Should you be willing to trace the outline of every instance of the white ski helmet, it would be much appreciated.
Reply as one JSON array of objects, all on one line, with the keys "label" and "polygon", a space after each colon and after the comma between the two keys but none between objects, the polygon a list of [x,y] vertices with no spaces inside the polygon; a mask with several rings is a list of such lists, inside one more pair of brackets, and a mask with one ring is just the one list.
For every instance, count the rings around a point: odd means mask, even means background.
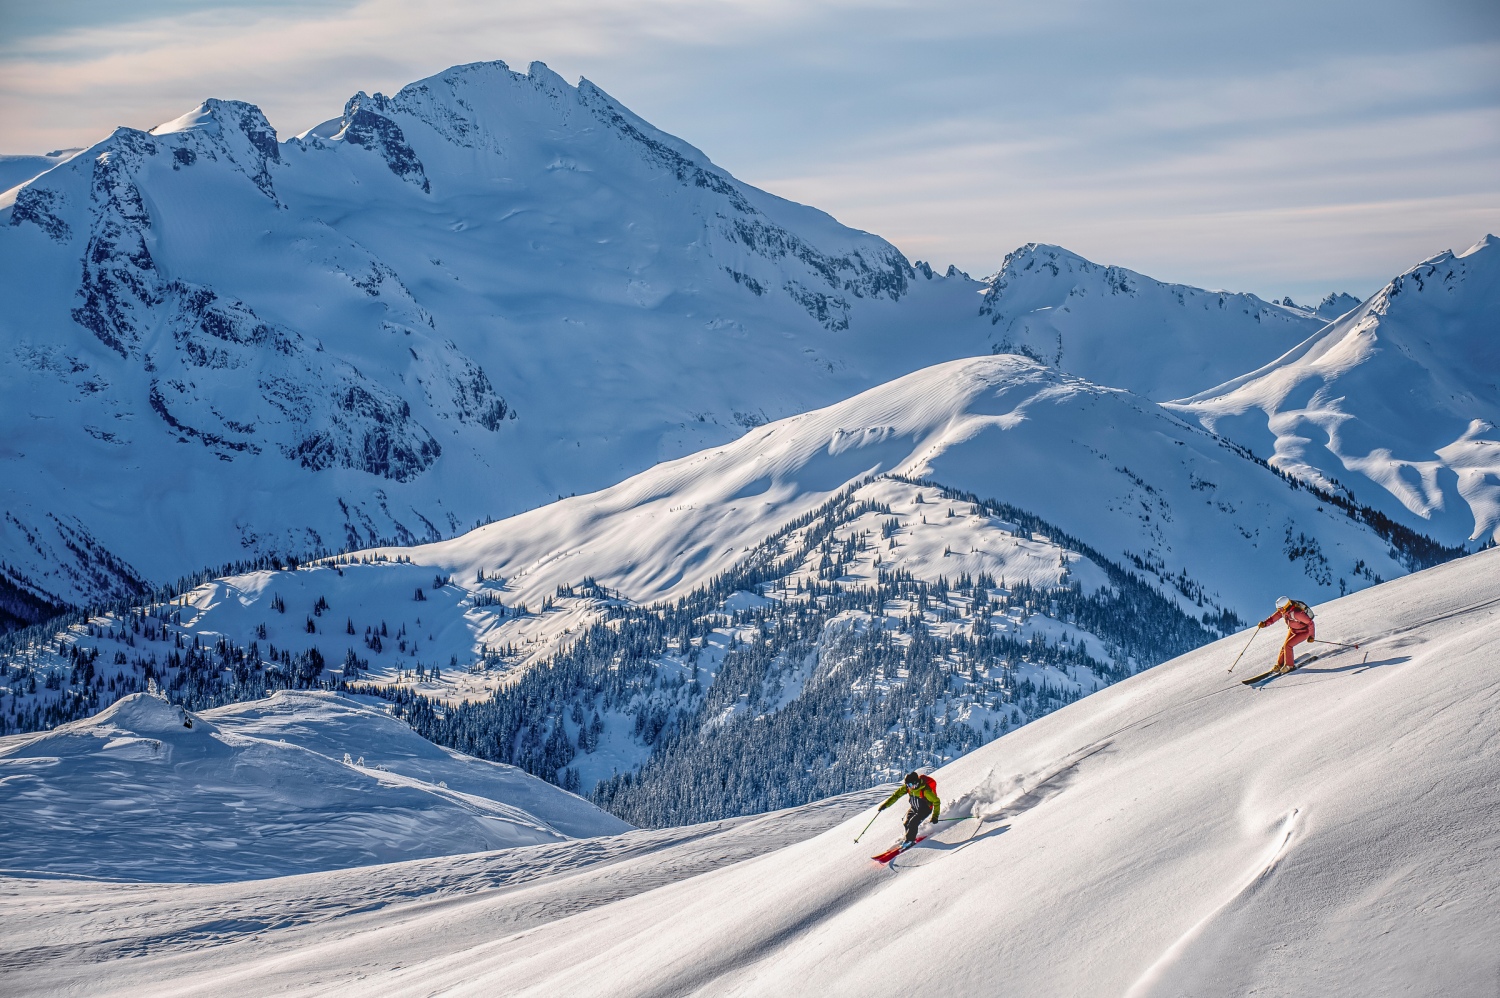
[{"label": "white ski helmet", "polygon": [[1275,600],[1275,605],[1277,609],[1283,609],[1290,605],[1291,599],[1287,596],[1282,595]]}]

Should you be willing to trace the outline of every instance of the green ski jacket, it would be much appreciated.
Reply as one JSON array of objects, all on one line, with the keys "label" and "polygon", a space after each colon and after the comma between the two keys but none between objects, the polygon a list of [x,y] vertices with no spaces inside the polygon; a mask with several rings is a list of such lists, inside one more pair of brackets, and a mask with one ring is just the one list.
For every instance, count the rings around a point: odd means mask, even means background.
[{"label": "green ski jacket", "polygon": [[882,810],[892,805],[903,796],[909,793],[914,797],[920,797],[926,799],[932,806],[931,820],[936,822],[939,816],[941,805],[941,801],[935,790],[935,784],[930,777],[923,777],[922,784],[915,790],[909,791],[904,784],[895,791],[881,806]]}]

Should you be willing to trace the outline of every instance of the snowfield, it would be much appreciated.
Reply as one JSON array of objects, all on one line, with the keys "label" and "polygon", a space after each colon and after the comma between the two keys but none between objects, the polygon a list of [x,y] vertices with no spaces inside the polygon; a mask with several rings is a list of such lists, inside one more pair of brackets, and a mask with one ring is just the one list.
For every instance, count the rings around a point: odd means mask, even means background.
[{"label": "snowfield", "polygon": [[1225,673],[1248,636],[1237,634],[1106,689],[993,742],[935,773],[951,824],[885,868],[868,859],[897,834],[899,811],[882,814],[860,844],[853,839],[875,812],[865,809],[818,835],[805,832],[847,801],[739,822],[255,882],[163,889],[77,880],[8,878],[4,883],[4,977],[8,994],[555,995],[909,995],[915,983],[903,960],[921,953],[925,968],[917,987],[960,995],[1304,995],[1491,994],[1500,971],[1500,736],[1500,552],[1484,552],[1316,607],[1319,635],[1362,647],[1317,646],[1323,657],[1259,690],[1236,681],[1274,656],[1275,636],[1257,636],[1234,676]]},{"label": "snowfield", "polygon": [[6,848],[0,863],[8,873],[80,874],[122,880],[224,881],[264,877],[616,833],[630,826],[584,801],[509,766],[478,760],[435,746],[377,708],[329,693],[279,692],[269,698],[193,714],[147,693],[124,698],[92,718],[42,733],[0,738],[0,803]]}]

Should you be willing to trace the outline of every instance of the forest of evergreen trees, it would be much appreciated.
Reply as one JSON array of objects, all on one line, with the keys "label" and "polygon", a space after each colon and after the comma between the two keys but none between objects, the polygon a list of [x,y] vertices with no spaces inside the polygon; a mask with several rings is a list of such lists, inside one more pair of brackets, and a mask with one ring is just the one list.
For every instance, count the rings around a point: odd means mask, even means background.
[{"label": "forest of evergreen trees", "polygon": [[[407,689],[368,690],[390,698],[414,729],[439,744],[513,765],[591,796],[599,805],[640,826],[666,826],[792,806],[879,782],[916,766],[937,765],[1139,669],[1196,647],[1239,623],[1227,615],[1196,621],[1130,573],[1086,549],[1080,551],[1105,569],[1112,587],[1086,595],[1075,585],[1041,588],[985,577],[923,581],[901,572],[881,573],[875,585],[846,585],[838,577],[861,541],[833,538],[838,527],[882,508],[846,493],[795,522],[756,549],[742,565],[671,605],[617,608],[566,648],[484,701],[446,709]],[[623,722],[650,754],[638,771],[618,773],[591,788],[581,786],[575,761],[594,750],[607,727]],[[1040,613],[1090,632],[1109,648],[1105,661],[1089,655],[1082,640],[1025,638],[995,625]],[[938,499],[960,501],[1077,551],[1084,548],[1039,519],[1012,508],[940,489]],[[709,636],[729,637],[710,682],[699,667]],[[729,614],[721,609],[732,594],[762,592],[777,596]],[[815,563],[819,580],[781,589],[790,570]],[[1051,666],[1057,681],[1037,680],[1038,669]]]},{"label": "forest of evergreen trees", "polygon": [[[70,666],[67,672],[39,666],[17,633],[5,636],[6,650],[0,657],[0,684],[14,692],[8,698],[0,695],[0,734],[45,730],[91,715],[124,696],[154,688],[171,701],[194,711],[260,698],[280,689],[333,689],[341,680],[325,672],[327,664],[316,646],[296,652],[251,642],[245,647],[221,638],[209,647],[165,625],[181,621],[171,604],[119,610],[107,630],[91,621],[82,622],[89,636],[121,646],[107,669],[99,665],[99,645],[53,639],[52,649]],[[31,697],[41,689],[58,691],[53,697]],[[28,696],[23,704],[16,693]]]}]

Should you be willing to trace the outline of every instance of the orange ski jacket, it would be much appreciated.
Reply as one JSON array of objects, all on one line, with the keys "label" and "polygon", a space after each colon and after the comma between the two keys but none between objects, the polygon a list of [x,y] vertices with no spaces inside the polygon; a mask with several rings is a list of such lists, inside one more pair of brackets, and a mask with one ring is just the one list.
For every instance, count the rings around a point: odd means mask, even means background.
[{"label": "orange ski jacket", "polygon": [[1269,617],[1260,623],[1259,627],[1265,627],[1279,620],[1284,620],[1291,632],[1300,636],[1305,634],[1307,639],[1313,639],[1315,632],[1315,626],[1313,618],[1304,604],[1294,601],[1284,609],[1279,609]]}]

